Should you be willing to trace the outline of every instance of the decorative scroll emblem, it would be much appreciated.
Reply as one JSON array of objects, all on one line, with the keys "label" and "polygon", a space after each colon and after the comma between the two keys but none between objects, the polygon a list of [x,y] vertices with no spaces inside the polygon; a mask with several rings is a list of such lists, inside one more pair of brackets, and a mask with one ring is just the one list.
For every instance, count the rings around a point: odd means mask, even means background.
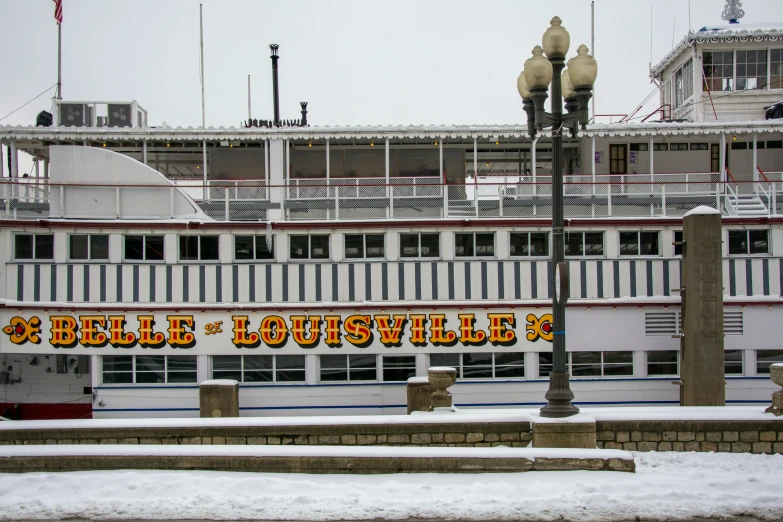
[{"label": "decorative scroll emblem", "polygon": [[17,316],[11,319],[9,325],[3,328],[3,332],[10,336],[10,341],[14,344],[22,344],[29,341],[34,344],[40,344],[40,319],[34,316],[28,320]]},{"label": "decorative scroll emblem", "polygon": [[526,317],[527,324],[526,329],[527,332],[526,337],[528,341],[535,342],[540,338],[551,343],[553,340],[553,314],[544,314],[539,318],[532,314],[528,314]]},{"label": "decorative scroll emblem", "polygon": [[742,0],[726,0],[726,5],[723,11],[722,15],[722,19],[733,23],[737,23],[740,18],[744,17],[745,13],[742,7]]}]

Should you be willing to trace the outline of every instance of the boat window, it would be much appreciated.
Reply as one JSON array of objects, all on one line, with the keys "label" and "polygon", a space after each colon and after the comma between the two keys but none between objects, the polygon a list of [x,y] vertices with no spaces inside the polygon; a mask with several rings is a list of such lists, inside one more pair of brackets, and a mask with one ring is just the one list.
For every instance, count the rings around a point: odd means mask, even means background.
[{"label": "boat window", "polygon": [[344,237],[344,257],[348,259],[381,258],[385,258],[385,236],[382,234],[346,234]]},{"label": "boat window", "polygon": [[635,231],[633,232],[620,232],[620,256],[655,256],[659,255],[659,231]]},{"label": "boat window", "polygon": [[440,236],[438,233],[402,233],[400,236],[400,258],[416,258],[423,257],[434,258],[440,256],[439,242]]},{"label": "boat window", "polygon": [[345,382],[368,381],[377,381],[377,356],[373,354],[343,355],[319,355],[320,369],[320,382]]},{"label": "boat window", "polygon": [[659,351],[647,351],[647,376],[662,376],[679,375],[680,354],[679,350],[663,350]]},{"label": "boat window", "polygon": [[197,356],[165,356],[161,355],[123,356],[102,356],[102,380],[104,384],[155,384],[178,383],[197,383]]},{"label": "boat window", "polygon": [[604,253],[603,240],[604,232],[567,232],[565,240],[565,256],[602,256]]},{"label": "boat window", "polygon": [[495,238],[493,233],[455,233],[455,257],[493,257],[495,253]]},{"label": "boat window", "polygon": [[104,234],[99,235],[89,234],[71,234],[69,237],[69,259],[74,260],[109,260],[109,236]]},{"label": "boat window", "polygon": [[416,371],[415,356],[383,356],[382,376],[382,380],[386,382],[393,381],[407,381],[407,379],[416,375]]},{"label": "boat window", "polygon": [[768,230],[728,230],[729,255],[742,255],[765,254],[769,254],[768,234]]},{"label": "boat window", "polygon": [[267,236],[265,235],[238,235],[234,237],[234,258],[239,261],[248,260],[274,260],[274,235]]},{"label": "boat window", "polygon": [[179,236],[179,253],[181,261],[215,261],[219,260],[219,236],[215,235],[203,236],[183,236]]},{"label": "boat window", "polygon": [[231,355],[227,356],[212,356],[212,379],[232,379],[246,383],[282,383],[305,382],[305,355]]},{"label": "boat window", "polygon": [[329,234],[323,235],[293,235],[289,236],[290,246],[290,259],[297,260],[320,259],[330,259],[329,240]]},{"label": "boat window", "polygon": [[124,238],[124,259],[135,261],[164,261],[164,235],[126,235]]},{"label": "boat window", "polygon": [[53,256],[54,238],[53,234],[15,234],[14,239],[14,260],[53,260]]}]

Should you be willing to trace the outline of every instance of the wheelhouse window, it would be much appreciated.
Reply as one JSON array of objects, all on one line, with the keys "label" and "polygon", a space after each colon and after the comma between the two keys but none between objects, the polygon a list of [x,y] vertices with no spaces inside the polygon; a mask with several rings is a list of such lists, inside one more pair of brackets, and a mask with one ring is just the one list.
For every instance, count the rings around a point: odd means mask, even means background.
[{"label": "wheelhouse window", "polygon": [[513,257],[521,256],[530,257],[538,256],[543,257],[549,255],[549,233],[545,232],[512,232],[510,235],[510,255]]},{"label": "wheelhouse window", "polygon": [[437,233],[402,233],[400,236],[400,258],[435,258],[440,257],[440,235]]},{"label": "wheelhouse window", "polygon": [[439,366],[454,367],[457,371],[457,378],[462,379],[521,379],[525,378],[524,353],[450,353],[448,354],[430,354],[430,366]]},{"label": "wheelhouse window", "polygon": [[783,350],[756,350],[757,368],[757,374],[770,374],[770,365],[777,363],[783,363]]},{"label": "wheelhouse window", "polygon": [[767,85],[767,50],[738,50],[736,53],[736,80],[737,90],[765,89]]},{"label": "wheelhouse window", "polygon": [[329,234],[322,234],[320,235],[293,235],[289,236],[290,252],[290,259],[299,260],[330,259]]},{"label": "wheelhouse window", "polygon": [[493,257],[495,253],[495,237],[493,233],[455,233],[455,257]]},{"label": "wheelhouse window", "polygon": [[69,237],[69,259],[74,260],[109,260],[109,236],[104,234],[71,234]]},{"label": "wheelhouse window", "polygon": [[726,350],[724,353],[724,366],[726,375],[744,375],[744,357],[743,359],[744,351],[742,350]]},{"label": "wheelhouse window", "polygon": [[603,232],[567,232],[565,239],[565,256],[602,256],[604,252],[603,240],[604,236]]},{"label": "wheelhouse window", "polygon": [[734,88],[734,51],[705,51],[703,54],[703,68],[704,90],[713,92],[720,91],[732,91]]},{"label": "wheelhouse window", "polygon": [[232,379],[246,383],[282,383],[305,382],[305,355],[229,355],[227,356],[212,356],[212,378],[217,379]]},{"label": "wheelhouse window", "polygon": [[384,382],[405,381],[416,374],[415,356],[382,356],[382,379]]},{"label": "wheelhouse window", "polygon": [[377,381],[377,359],[376,355],[368,354],[361,354],[357,355],[319,355],[320,369],[320,382],[346,382],[369,381]]},{"label": "wheelhouse window", "polygon": [[769,254],[768,234],[768,230],[728,230],[729,250],[729,255],[742,255],[765,254]]},{"label": "wheelhouse window", "polygon": [[123,355],[102,356],[102,383],[107,384],[162,384],[197,383],[197,356],[174,356],[152,355],[137,356]]},{"label": "wheelhouse window", "polygon": [[54,238],[54,234],[14,234],[14,260],[53,260]]},{"label": "wheelhouse window", "polygon": [[347,259],[370,259],[385,258],[385,238],[384,234],[346,234],[344,237],[344,257]]},{"label": "wheelhouse window", "polygon": [[632,232],[620,232],[620,256],[655,256],[659,255],[659,239],[660,233],[657,231],[636,231]]},{"label": "wheelhouse window", "polygon": [[164,261],[164,235],[124,235],[124,259],[131,261]]},{"label": "wheelhouse window", "polygon": [[647,376],[662,376],[679,375],[680,352],[677,350],[667,350],[663,351],[647,351]]},{"label": "wheelhouse window", "polygon": [[234,257],[236,261],[253,260],[274,260],[274,236],[269,236],[270,242],[267,243],[267,235],[238,235],[234,237]]},{"label": "wheelhouse window", "polygon": [[215,261],[219,260],[219,236],[215,235],[194,235],[186,236],[184,235],[179,237],[179,257],[180,261]]}]

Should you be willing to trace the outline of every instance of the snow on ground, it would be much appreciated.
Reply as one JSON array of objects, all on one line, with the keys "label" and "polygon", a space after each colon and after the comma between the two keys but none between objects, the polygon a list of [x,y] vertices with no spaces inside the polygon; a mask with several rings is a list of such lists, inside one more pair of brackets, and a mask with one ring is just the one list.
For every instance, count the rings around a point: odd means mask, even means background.
[{"label": "snow on ground", "polygon": [[768,519],[783,518],[783,455],[671,453],[635,453],[638,473],[594,472],[535,472],[511,474],[321,475],[220,472],[136,471],[11,474],[0,475],[0,520],[19,520],[72,518],[95,519],[336,520],[402,520],[416,518],[495,520],[571,520],[575,521],[670,520],[713,517],[746,516]]}]

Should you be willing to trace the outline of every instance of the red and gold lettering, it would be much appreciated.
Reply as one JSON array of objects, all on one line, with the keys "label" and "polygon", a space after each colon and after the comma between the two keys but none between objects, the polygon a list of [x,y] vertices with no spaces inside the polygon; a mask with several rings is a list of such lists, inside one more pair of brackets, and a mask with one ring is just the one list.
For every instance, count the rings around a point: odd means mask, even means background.
[{"label": "red and gold lettering", "polygon": [[413,344],[426,345],[425,327],[427,316],[425,315],[414,314],[409,316],[411,323],[411,329],[410,342]]},{"label": "red and gold lettering", "polygon": [[89,347],[100,347],[106,344],[108,337],[105,333],[99,331],[97,327],[99,326],[104,330],[106,325],[106,318],[101,315],[84,315],[79,316],[81,337],[79,342],[82,346]]},{"label": "red and gold lettering", "polygon": [[367,315],[351,315],[344,322],[344,326],[346,334],[345,339],[352,344],[359,347],[365,347],[372,342],[372,331],[370,330],[371,320],[371,316]]},{"label": "red and gold lettering", "polygon": [[497,344],[507,344],[513,342],[515,339],[515,332],[506,328],[509,326],[513,328],[515,324],[515,317],[513,313],[489,313],[487,317],[489,321],[489,342]]},{"label": "red and gold lettering", "polygon": [[373,316],[376,323],[376,328],[380,335],[380,339],[381,343],[387,346],[399,346],[401,343],[401,339],[404,326],[406,319],[406,315],[401,314],[397,314],[393,316],[394,325],[390,325],[390,315],[379,315],[381,314]]},{"label": "red and gold lettering", "polygon": [[429,318],[430,320],[430,343],[437,345],[450,345],[455,343],[457,339],[457,334],[453,331],[445,331],[445,325],[446,319],[444,314],[430,314]]},{"label": "red and gold lettering", "polygon": [[[320,334],[320,324],[321,316],[313,315],[309,316],[290,316],[291,327],[290,330],[292,337],[297,344],[302,347],[311,347],[319,342]],[[310,321],[310,329],[305,328],[304,321]],[[306,332],[309,332],[309,336],[305,336]]]},{"label": "red and gold lettering", "polygon": [[238,347],[254,347],[258,345],[260,340],[259,334],[255,332],[248,333],[248,326],[249,316],[232,316],[233,323],[234,325],[232,330],[233,334],[232,343]]},{"label": "red and gold lettering", "polygon": [[325,337],[324,341],[327,346],[334,347],[341,347],[341,330],[340,332],[341,316],[331,316],[324,316],[325,329],[324,327]]},{"label": "red and gold lettering", "polygon": [[486,340],[486,332],[479,330],[474,332],[475,315],[471,313],[464,314],[457,314],[460,321],[460,335],[459,342],[465,344],[483,344]]},{"label": "red and gold lettering", "polygon": [[272,316],[267,316],[262,320],[259,332],[264,343],[271,347],[282,347],[287,340],[288,334],[288,329],[283,318],[279,316],[274,315]]},{"label": "red and gold lettering", "polygon": [[168,344],[172,347],[191,347],[195,342],[195,335],[191,332],[186,331],[185,327],[192,330],[194,325],[194,319],[192,315],[168,315],[167,318],[169,324],[168,331]]},{"label": "red and gold lettering", "polygon": [[154,332],[154,316],[150,315],[141,315],[136,317],[139,323],[139,329],[138,344],[145,348],[160,348],[165,344],[166,340],[165,335],[161,332]]},{"label": "red and gold lettering", "polygon": [[77,322],[75,318],[71,316],[50,316],[50,321],[51,325],[50,332],[50,344],[54,347],[71,347],[75,345],[77,340],[76,334]]},{"label": "red and gold lettering", "polygon": [[130,332],[126,333],[124,330],[125,320],[125,316],[108,316],[109,326],[109,343],[114,347],[132,347],[136,342],[136,335]]}]

